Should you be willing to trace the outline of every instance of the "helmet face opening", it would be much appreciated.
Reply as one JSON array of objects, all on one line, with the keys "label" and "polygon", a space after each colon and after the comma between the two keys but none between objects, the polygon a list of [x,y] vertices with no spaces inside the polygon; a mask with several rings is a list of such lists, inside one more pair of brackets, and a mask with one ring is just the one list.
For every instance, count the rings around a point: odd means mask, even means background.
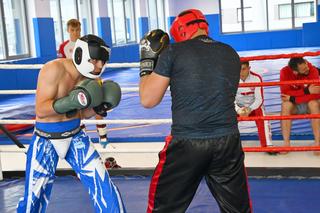
[{"label": "helmet face opening", "polygon": [[191,9],[182,12],[176,17],[171,27],[170,32],[173,38],[176,42],[179,42],[191,39],[194,34],[199,30],[197,29],[202,29],[206,31],[207,35],[208,33],[208,24],[205,18],[205,17],[200,10],[195,9]]},{"label": "helmet face opening", "polygon": [[104,64],[105,63],[109,61],[109,55],[110,49],[103,46],[97,47],[99,46],[89,46],[89,54],[91,59],[101,60]]},{"label": "helmet face opening", "polygon": [[[87,35],[77,40],[75,46],[73,54],[73,61],[78,71],[84,76],[92,79],[99,78],[103,72],[106,64],[109,60],[111,49],[106,45],[102,39],[96,36],[92,35]],[[94,73],[94,65],[89,61],[93,59],[97,60],[101,60],[103,62],[104,66],[101,72],[97,74]]]}]

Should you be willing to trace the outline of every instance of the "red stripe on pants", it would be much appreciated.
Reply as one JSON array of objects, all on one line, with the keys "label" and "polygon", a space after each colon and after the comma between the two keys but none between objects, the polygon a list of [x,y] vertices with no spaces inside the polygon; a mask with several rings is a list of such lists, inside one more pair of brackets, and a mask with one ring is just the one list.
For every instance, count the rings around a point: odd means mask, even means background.
[{"label": "red stripe on pants", "polygon": [[150,185],[149,190],[147,213],[152,213],[154,206],[155,195],[159,179],[163,169],[163,167],[166,161],[166,153],[168,146],[170,143],[172,139],[172,136],[167,136],[165,140],[165,144],[164,148],[160,151],[159,156],[159,161],[154,172]]},{"label": "red stripe on pants", "polygon": [[[267,145],[266,140],[266,136],[264,120],[257,120],[255,121],[258,131],[259,138],[261,146],[262,147],[266,147]],[[261,107],[257,109],[252,111],[249,115],[249,117],[252,116],[264,116],[263,112],[261,108]],[[267,134],[269,134],[268,132]]]}]

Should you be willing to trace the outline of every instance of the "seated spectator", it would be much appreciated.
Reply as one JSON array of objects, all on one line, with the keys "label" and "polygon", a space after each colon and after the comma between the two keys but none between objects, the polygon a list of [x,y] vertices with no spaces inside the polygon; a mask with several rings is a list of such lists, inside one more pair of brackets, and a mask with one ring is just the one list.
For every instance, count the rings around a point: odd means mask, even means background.
[{"label": "seated spectator", "polygon": [[[308,90],[310,93],[311,94],[320,94],[320,85],[316,85],[312,84],[308,86]],[[320,69],[318,66],[317,69],[319,73],[319,80],[320,78]]]},{"label": "seated spectator", "polygon": [[[264,116],[263,95],[263,87],[239,87],[237,91],[235,102],[235,106],[238,116],[242,117],[255,116]],[[264,147],[268,146],[272,146],[271,138],[271,134],[269,122],[266,120],[255,120],[257,128],[261,146]],[[240,79],[240,83],[253,83],[262,82],[261,76],[255,73],[250,70],[249,62],[242,62],[241,65]]]},{"label": "seated spectator", "polygon": [[[313,88],[318,86],[312,85],[292,84],[288,85],[280,85],[282,104],[281,115],[306,114],[308,113],[313,114],[319,114],[320,112],[319,106],[320,107],[318,99],[320,98],[320,94],[310,94],[311,92],[314,93]],[[315,67],[305,59],[300,57],[301,58],[291,58],[289,61],[288,66],[283,67],[280,72],[280,81],[301,80],[319,80],[319,74],[317,68]],[[290,146],[290,134],[291,130],[292,120],[282,120],[281,123],[283,137],[285,146]],[[320,119],[311,119],[311,123],[314,136],[314,141],[316,146],[320,145]],[[320,153],[316,152],[314,153],[318,155]]]}]

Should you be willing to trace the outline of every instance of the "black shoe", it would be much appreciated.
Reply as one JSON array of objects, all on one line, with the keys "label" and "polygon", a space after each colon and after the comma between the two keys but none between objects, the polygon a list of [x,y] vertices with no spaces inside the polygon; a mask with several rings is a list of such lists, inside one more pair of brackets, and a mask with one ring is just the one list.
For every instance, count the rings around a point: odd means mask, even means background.
[{"label": "black shoe", "polygon": [[[279,154],[279,152],[275,151],[271,152],[267,152],[268,155],[275,156]],[[273,145],[269,145],[266,147],[275,147]]]}]

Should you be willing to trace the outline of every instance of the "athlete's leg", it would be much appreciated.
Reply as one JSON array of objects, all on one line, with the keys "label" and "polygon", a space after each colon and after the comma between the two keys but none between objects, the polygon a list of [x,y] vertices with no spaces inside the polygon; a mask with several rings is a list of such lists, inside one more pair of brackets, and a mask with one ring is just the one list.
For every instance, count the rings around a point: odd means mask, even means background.
[{"label": "athlete's leg", "polygon": [[150,185],[147,213],[166,213],[170,212],[179,213],[184,213],[188,207],[192,200],[209,162],[210,154],[210,147],[206,146],[207,142],[205,140],[177,139],[173,139],[171,142],[171,137],[167,137],[166,144],[162,151],[159,154],[159,162],[154,172]]},{"label": "athlete's leg", "polygon": [[119,213],[126,212],[119,192],[116,186],[112,182],[105,167],[103,162],[100,157],[98,153],[94,148],[90,141],[89,137],[81,130],[77,135],[74,136],[72,141],[68,152],[66,156],[67,161],[72,167],[77,174],[79,178],[88,191],[90,196],[94,203],[94,207],[96,212],[111,213]]},{"label": "athlete's leg", "polygon": [[252,212],[251,207],[247,179],[246,171],[244,165],[244,154],[242,150],[240,138],[239,134],[232,134],[234,135],[225,136],[217,139],[212,145],[216,147],[215,154],[213,157],[210,167],[206,176],[206,181],[209,188],[212,194],[217,201],[219,206],[222,213],[248,213]]},{"label": "athlete's leg", "polygon": [[58,158],[57,154],[53,146],[49,140],[42,138],[38,136],[34,135],[29,147],[27,155],[26,176],[26,180],[24,197],[20,200],[17,209],[17,213],[32,213],[45,212],[49,201],[52,187],[55,176],[55,171],[57,166]]}]

